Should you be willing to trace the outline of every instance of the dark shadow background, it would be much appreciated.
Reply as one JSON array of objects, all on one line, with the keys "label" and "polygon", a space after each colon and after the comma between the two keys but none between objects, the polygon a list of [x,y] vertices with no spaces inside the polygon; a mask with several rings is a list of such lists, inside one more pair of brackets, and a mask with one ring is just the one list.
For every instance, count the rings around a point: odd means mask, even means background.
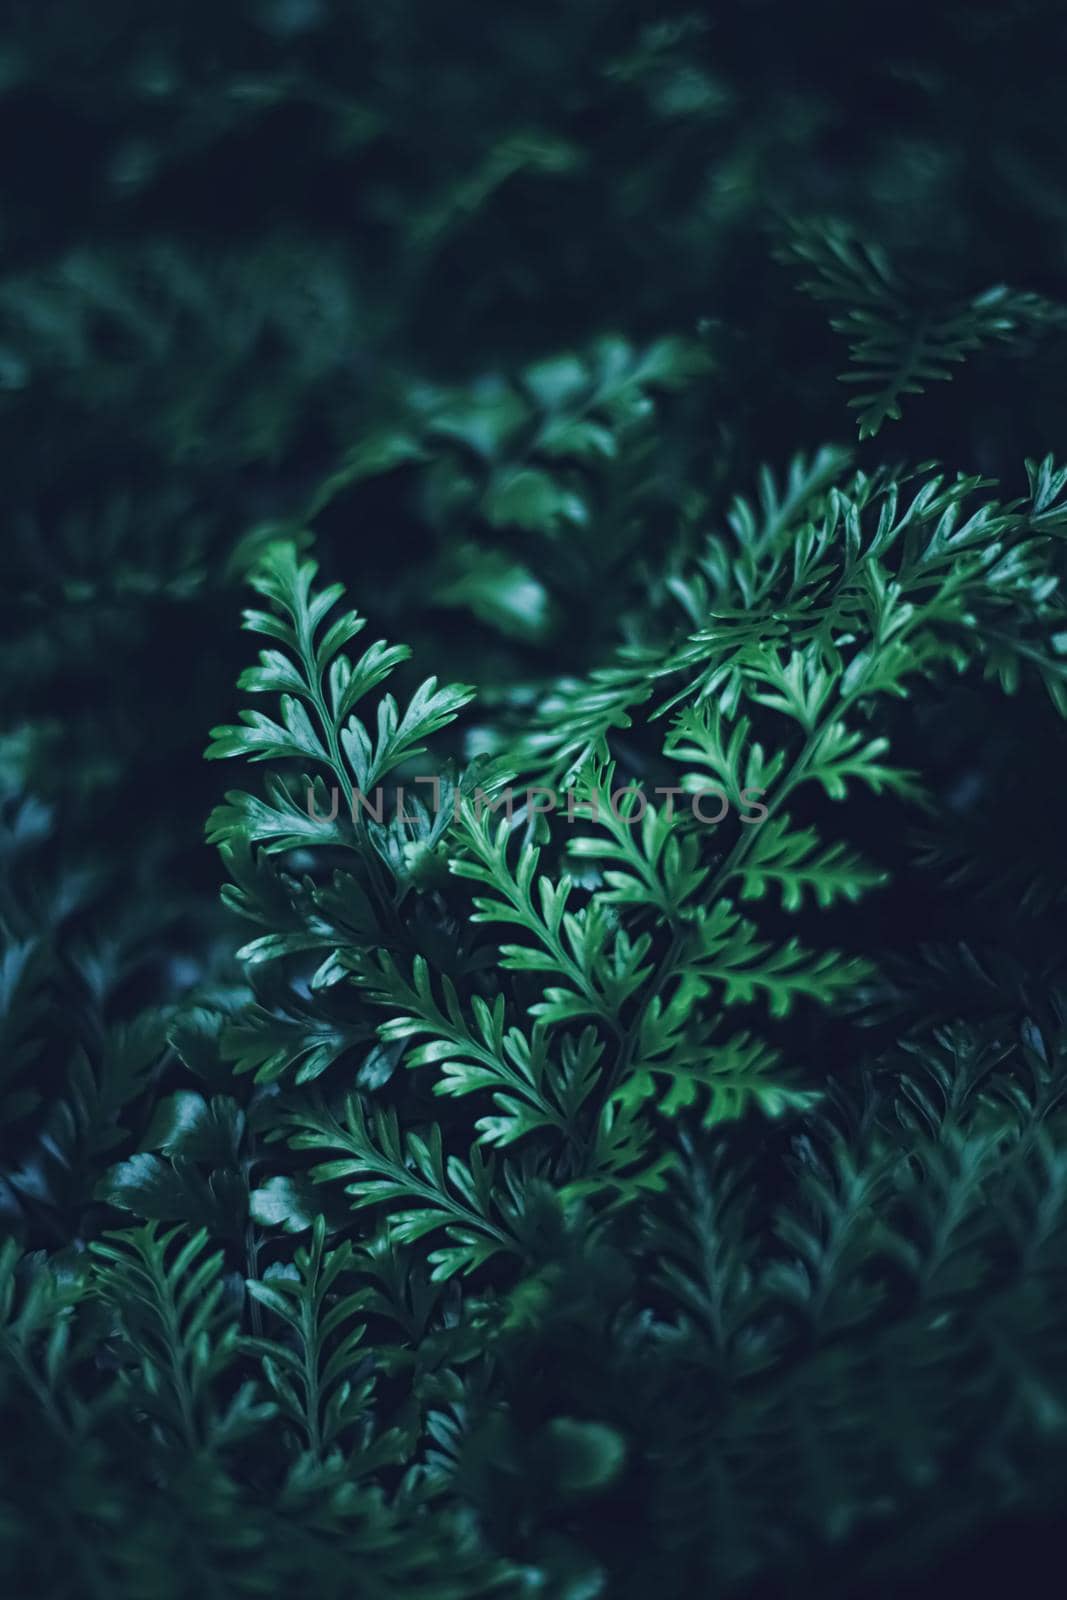
[{"label": "dark shadow background", "polygon": [[[893,6],[749,0],[714,10],[589,0],[448,7],[429,0],[349,5],[340,0],[7,1],[0,11],[0,426],[4,443],[0,671],[5,926],[18,934],[42,926],[64,954],[72,994],[92,996],[103,1020],[229,977],[230,930],[216,909],[218,863],[202,842],[203,819],[225,784],[200,759],[209,726],[231,719],[248,648],[237,628],[244,571],[271,529],[302,527],[319,487],[366,437],[410,428],[429,385],[460,393],[613,332],[640,346],[667,334],[691,337],[709,358],[708,376],[659,401],[657,440],[634,467],[648,513],[605,566],[617,534],[608,497],[587,535],[500,530],[463,486],[463,450],[449,464],[460,487],[451,501],[423,460],[397,457],[350,480],[311,521],[323,573],[343,581],[376,630],[410,640],[421,668],[493,688],[595,666],[646,599],[641,553],[663,538],[684,553],[768,463],[781,470],[796,451],[853,439],[842,341],[772,253],[786,217],[839,217],[879,243],[924,294],[951,299],[1001,282],[1067,301],[1067,127],[1062,110],[1067,11],[1039,0]],[[1028,850],[1054,892],[1013,944],[1013,959],[1035,975],[1057,950],[1066,857],[1057,818],[1067,762],[1056,718],[1031,699],[990,728],[987,702],[966,683],[948,704],[901,714],[900,740],[959,801],[961,823],[996,870]],[[1067,421],[1062,338],[982,351],[855,452],[861,465],[932,459],[1001,479],[1008,496],[1025,489],[1023,459],[1062,449]],[[999,940],[1006,902],[953,894],[941,876],[906,870],[892,891],[826,935],[906,961],[924,941]],[[536,629],[454,593],[458,547],[505,552],[541,585],[551,609]],[[1054,1520],[1019,1513],[923,1580],[922,1594],[1007,1573],[1020,1546],[1035,1565],[1058,1541]],[[912,854],[902,818],[857,804],[848,824],[874,856],[900,868]],[[932,972],[928,1013],[1000,1005],[1000,996],[947,995]],[[74,1027],[58,1003],[50,1067],[59,1072]],[[856,1030],[844,1022],[830,1054],[850,1057]]]}]

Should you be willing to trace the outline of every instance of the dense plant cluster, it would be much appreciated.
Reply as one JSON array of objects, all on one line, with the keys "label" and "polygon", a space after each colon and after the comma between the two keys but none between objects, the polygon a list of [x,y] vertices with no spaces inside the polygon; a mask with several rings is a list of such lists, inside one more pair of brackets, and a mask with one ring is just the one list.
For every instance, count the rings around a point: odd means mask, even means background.
[{"label": "dense plant cluster", "polygon": [[233,6],[15,5],[0,51],[0,407],[7,439],[0,757],[0,1575],[15,1600],[178,1600],[301,1593],[386,1600],[866,1593],[913,1585],[987,1529],[1059,1515],[1067,1453],[1067,857],[1057,816],[1067,748],[1064,156],[1057,57],[1067,19],[1042,0],[899,8],[875,49],[862,8],[747,0],[725,15],[605,1],[450,11],[423,1],[253,0]]}]

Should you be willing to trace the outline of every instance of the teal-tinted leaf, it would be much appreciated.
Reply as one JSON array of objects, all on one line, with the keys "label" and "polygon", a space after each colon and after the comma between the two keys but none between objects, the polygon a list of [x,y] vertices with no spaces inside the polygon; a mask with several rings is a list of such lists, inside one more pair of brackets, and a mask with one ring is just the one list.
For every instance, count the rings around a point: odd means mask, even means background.
[{"label": "teal-tinted leaf", "polygon": [[581,1494],[605,1488],[620,1474],[626,1458],[626,1442],[615,1429],[601,1423],[558,1417],[547,1424],[542,1435],[551,1463],[552,1475],[556,1486],[563,1494]]},{"label": "teal-tinted leaf", "polygon": [[183,1156],[190,1160],[215,1166],[236,1165],[244,1127],[244,1117],[236,1101],[229,1097],[216,1096],[209,1102],[201,1094],[191,1091],[180,1091],[159,1102],[142,1142],[147,1150]]},{"label": "teal-tinted leaf", "polygon": [[494,478],[486,492],[483,504],[487,520],[494,527],[514,526],[527,531],[556,532],[563,524],[582,525],[588,520],[588,513],[583,501],[572,491],[562,486],[546,472],[535,468],[527,468]]},{"label": "teal-tinted leaf", "polygon": [[263,1227],[281,1227],[287,1232],[300,1232],[310,1228],[321,1211],[321,1191],[317,1191],[312,1183],[279,1174],[251,1192],[249,1206],[251,1219]]}]

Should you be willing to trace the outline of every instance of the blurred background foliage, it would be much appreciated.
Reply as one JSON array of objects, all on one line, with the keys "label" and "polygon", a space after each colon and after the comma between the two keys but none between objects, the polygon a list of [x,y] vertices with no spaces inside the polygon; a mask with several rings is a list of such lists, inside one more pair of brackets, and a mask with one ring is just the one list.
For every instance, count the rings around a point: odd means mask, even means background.
[{"label": "blurred background foliage", "polygon": [[[199,827],[215,790],[196,758],[239,657],[233,623],[240,580],[265,537],[300,531],[383,630],[398,629],[440,673],[481,683],[484,704],[598,662],[619,637],[641,637],[669,573],[765,462],[854,434],[847,392],[834,381],[848,355],[821,302],[796,291],[811,263],[788,245],[793,222],[827,218],[877,245],[906,283],[917,313],[1000,286],[1054,299],[1062,289],[1067,202],[1058,62],[1065,21],[1055,3],[902,5],[877,29],[862,8],[827,0],[813,11],[761,0],[701,11],[608,0],[450,9],[426,1],[236,0],[232,5],[8,0],[0,59],[0,403],[5,448],[2,664],[7,785],[49,807],[75,861],[91,848],[96,878],[147,860],[170,905],[215,880]],[[1021,321],[1010,344],[994,339],[860,451],[860,461],[933,458],[1022,487],[1022,462],[1063,438],[1062,335]]]},{"label": "blurred background foliage", "polygon": [[[828,443],[853,446],[860,465],[932,459],[1024,489],[1023,458],[1061,450],[1067,424],[1060,303],[1067,303],[1067,128],[1061,112],[1067,12],[1054,0],[902,1],[889,14],[837,0],[806,8],[775,0],[667,10],[644,0],[507,0],[489,7],[445,7],[428,0],[156,0],[6,0],[0,55],[0,422],[5,440],[0,648],[3,978],[10,1017],[0,1094],[17,1145],[79,1049],[108,1054],[119,1080],[146,1069],[152,1041],[114,1034],[146,1006],[235,981],[202,825],[219,781],[199,760],[208,727],[232,714],[246,647],[235,627],[245,573],[268,538],[295,532],[382,632],[410,640],[423,667],[482,686],[479,715],[489,725],[561,675],[590,670],[618,640],[639,641],[670,601],[670,579],[767,463]],[[846,266],[861,301],[887,263],[899,327],[952,328],[951,307],[982,301],[988,330],[874,437],[860,438],[841,374],[856,327],[834,328],[833,264],[805,245],[813,237],[868,242]],[[993,738],[965,697],[910,731],[936,749],[946,779],[981,799],[1000,770],[1027,792],[1063,767],[1044,706],[1027,707]],[[961,800],[961,851],[971,861],[1012,855],[1010,795],[997,812]],[[1058,831],[1039,828],[1032,878],[1067,883]],[[41,1089],[33,1107],[16,1084],[29,1060]],[[62,1195],[49,1198],[59,1239],[73,1226]]]},{"label": "blurred background foliage", "polygon": [[[787,218],[835,217],[873,240],[934,301],[1005,285],[1054,297],[1061,288],[1067,205],[1057,48],[1065,23],[1054,3],[903,5],[876,31],[860,8],[828,0],[812,12],[764,0],[690,11],[605,0],[453,10],[413,0],[382,6],[327,0],[245,0],[226,6],[9,0],[0,64],[0,405],[5,437],[5,676],[12,717],[37,725],[18,757],[50,794],[74,766],[112,792],[136,747],[140,776],[182,792],[202,729],[217,711],[218,656],[231,649],[231,593],[265,524],[313,527],[332,569],[385,626],[398,617],[444,672],[503,682],[597,661],[647,587],[646,551],[686,541],[763,462],[851,433],[851,419],[836,383],[845,345],[774,253]],[[1020,482],[1022,455],[1043,453],[1062,437],[1061,341],[1046,336],[980,352],[950,390],[913,404],[884,447]],[[171,827],[197,837],[196,802]],[[195,599],[198,650],[183,645]]]}]

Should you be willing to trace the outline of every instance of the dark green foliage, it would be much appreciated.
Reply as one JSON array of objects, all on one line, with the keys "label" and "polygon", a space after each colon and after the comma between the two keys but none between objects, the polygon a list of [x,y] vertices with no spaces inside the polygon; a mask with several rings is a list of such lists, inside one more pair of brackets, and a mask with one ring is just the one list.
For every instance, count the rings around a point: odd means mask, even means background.
[{"label": "dark green foliage", "polygon": [[1061,1519],[1067,1450],[1067,862],[1057,800],[1067,769],[1064,165],[1061,8],[1040,0],[865,11],[746,0],[724,16],[602,1],[485,9],[258,0],[234,6],[15,4],[0,49],[0,405],[6,456],[0,763],[0,1587],[19,1600],[215,1600],[284,1594],[434,1600],[899,1592],[959,1563],[983,1526],[1017,1559],[1011,1517]]},{"label": "dark green foliage", "polygon": [[834,223],[796,228],[781,257],[816,274],[802,285],[813,297],[836,308],[830,326],[851,338],[850,355],[855,370],[843,374],[840,380],[866,389],[848,402],[858,412],[859,438],[874,437],[886,419],[900,419],[903,397],[923,393],[927,382],[950,378],[952,365],[992,340],[1017,341],[1036,330],[1061,331],[1067,326],[1067,309],[1032,293],[1019,293],[998,284],[960,301],[930,308],[902,284],[881,249],[859,242]]}]

